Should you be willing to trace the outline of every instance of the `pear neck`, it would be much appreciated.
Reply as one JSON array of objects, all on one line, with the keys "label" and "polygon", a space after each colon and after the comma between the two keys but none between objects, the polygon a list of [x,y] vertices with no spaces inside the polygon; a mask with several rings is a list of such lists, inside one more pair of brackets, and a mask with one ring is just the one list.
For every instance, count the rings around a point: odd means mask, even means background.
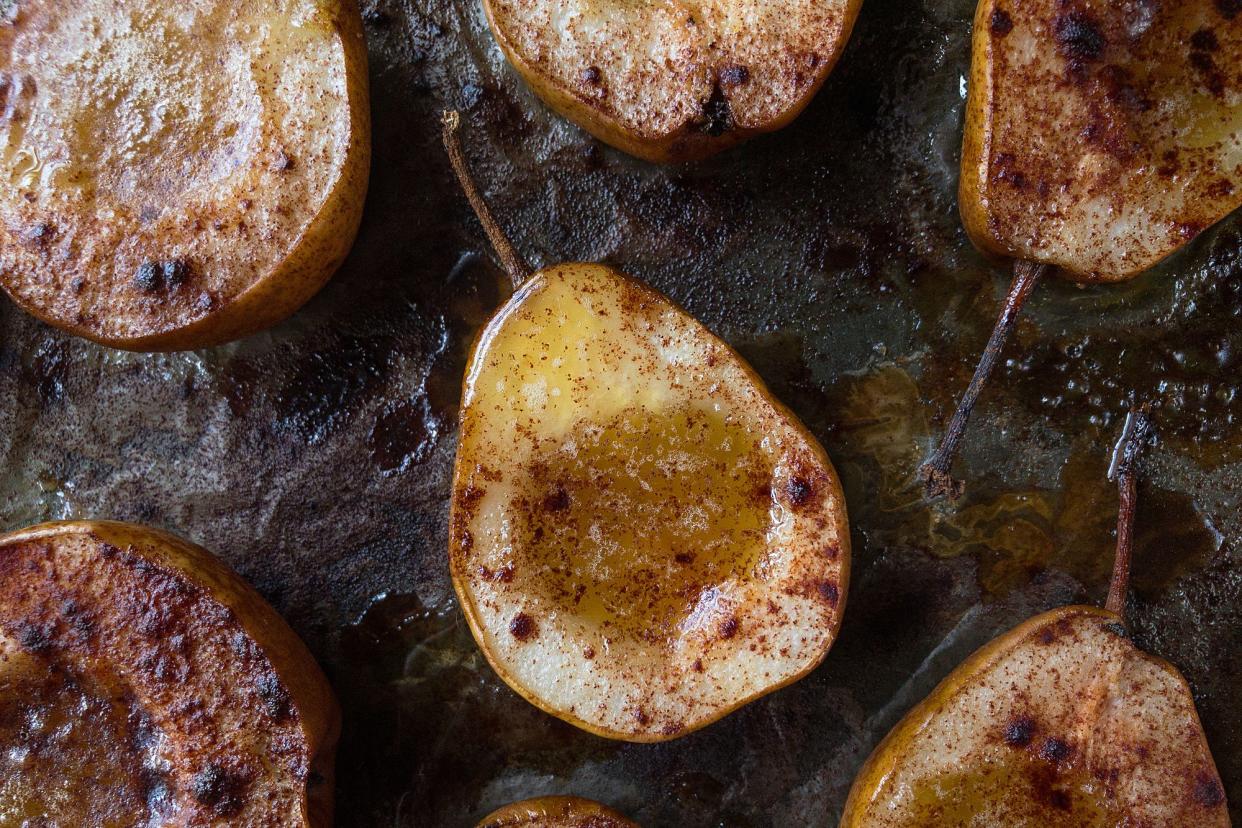
[{"label": "pear neck", "polygon": [[1136,510],[1138,462],[1151,437],[1152,429],[1149,405],[1133,407],[1127,416],[1122,433],[1114,449],[1108,478],[1116,481],[1119,493],[1119,506],[1117,530],[1117,544],[1111,581],[1105,608],[1121,617],[1124,624],[1134,543],[1133,534]]}]

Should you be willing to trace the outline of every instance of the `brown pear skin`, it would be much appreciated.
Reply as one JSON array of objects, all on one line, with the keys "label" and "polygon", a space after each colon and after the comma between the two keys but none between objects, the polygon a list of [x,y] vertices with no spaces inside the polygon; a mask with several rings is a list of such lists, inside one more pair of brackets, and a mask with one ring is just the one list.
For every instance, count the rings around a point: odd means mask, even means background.
[{"label": "brown pear skin", "polygon": [[484,6],[492,30],[504,54],[527,83],[551,108],[608,144],[637,157],[660,164],[702,159],[757,135],[781,129],[799,115],[820,88],[845,48],[862,0],[727,0],[723,2],[668,2],[635,4],[624,0],[485,0]]},{"label": "brown pear skin", "polygon": [[982,0],[977,7],[960,184],[960,209],[969,236],[979,249],[994,256],[1051,265],[1072,279],[1089,283],[1128,280],[1148,269],[1242,205],[1242,15],[1222,0],[1184,0],[1174,3],[1112,3],[1105,0]]},{"label": "brown pear skin", "polygon": [[[328,828],[332,821],[334,752],[340,725],[339,709],[327,681],[302,642],[255,591],[205,550],[159,530],[107,520],[42,524],[0,537],[0,824],[25,824],[22,818],[39,815],[58,825],[176,825]],[[46,731],[31,732],[31,721],[47,722]]]},{"label": "brown pear skin", "polygon": [[371,142],[366,45],[357,0],[250,0],[244,3],[145,3],[138,0],[24,0],[0,4],[0,285],[22,309],[51,325],[110,347],[143,352],[205,348],[262,330],[288,317],[314,295],[344,261],[359,227],[368,184]]},{"label": "brown pear skin", "polygon": [[593,801],[575,797],[559,796],[551,796],[526,800],[504,806],[483,819],[476,828],[640,828],[637,824],[612,809]]}]

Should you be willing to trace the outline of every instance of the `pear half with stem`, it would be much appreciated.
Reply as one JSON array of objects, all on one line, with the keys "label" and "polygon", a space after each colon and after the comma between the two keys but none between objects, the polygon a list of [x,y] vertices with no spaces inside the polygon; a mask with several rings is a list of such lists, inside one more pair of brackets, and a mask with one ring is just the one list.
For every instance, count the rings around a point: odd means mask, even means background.
[{"label": "pear half with stem", "polygon": [[0,3],[0,285],[19,306],[50,324],[109,346],[133,350],[175,350],[205,347],[263,329],[290,315],[314,294],[344,260],[359,225],[369,174],[370,136],[366,49],[356,0],[280,0],[148,2],[137,0],[8,0]]},{"label": "pear half with stem", "polygon": [[504,53],[530,86],[554,109],[610,145],[649,161],[672,162],[706,157],[757,134],[774,131],[788,124],[805,108],[835,64],[848,39],[862,0],[661,0],[637,3],[626,0],[483,0],[490,25]]},{"label": "pear half with stem", "polygon": [[[464,386],[450,525],[450,560],[453,582],[476,640],[499,675],[524,697],[548,712],[598,735],[634,741],[661,741],[692,731],[806,674],[823,659],[840,626],[849,575],[849,540],[844,501],[836,473],[822,447],[733,350],[664,296],[604,265],[572,263],[537,271],[512,270],[517,290],[479,335]],[[487,227],[495,228],[461,162],[457,168]],[[497,231],[493,240],[505,261],[515,254]],[[445,127],[451,155],[461,161],[452,127]]]},{"label": "pear half with stem", "polygon": [[1121,493],[1117,558],[1106,608],[1072,605],[1036,616],[975,653],[900,722],[876,748],[853,785],[841,824],[845,828],[890,828],[922,826],[1102,826],[1142,825],[1229,826],[1225,795],[1186,681],[1173,666],[1140,650],[1128,636],[1124,620],[1135,498],[1134,462],[1146,436],[1145,413],[1137,412],[1130,417],[1118,453],[1117,477]]},{"label": "pear half with stem", "polygon": [[333,763],[340,716],[331,689],[303,643],[255,591],[203,549],[155,529],[103,520],[39,525],[0,537],[0,825],[136,826],[152,825],[328,828],[332,820]]},{"label": "pear half with stem", "polygon": [[962,485],[950,477],[950,469],[971,412],[995,366],[1023,305],[1045,273],[1054,268],[1078,282],[1116,282],[1136,277],[1242,205],[1242,13],[1225,0],[1184,0],[1174,3],[1117,3],[1106,0],[982,0],[977,7],[960,183],[960,210],[969,236],[978,248],[993,256],[1014,260],[1014,278],[987,346],[939,449],[924,468],[929,494],[961,495]]},{"label": "pear half with stem", "polygon": [[486,817],[478,824],[477,828],[639,828],[636,824],[610,808],[593,801],[575,797],[549,796],[517,802],[503,807]]}]

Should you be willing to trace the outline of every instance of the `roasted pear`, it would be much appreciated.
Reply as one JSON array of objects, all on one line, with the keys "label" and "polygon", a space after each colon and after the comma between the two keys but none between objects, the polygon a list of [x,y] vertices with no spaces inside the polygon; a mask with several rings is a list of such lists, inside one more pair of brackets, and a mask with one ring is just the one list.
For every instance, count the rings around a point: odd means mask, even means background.
[{"label": "roasted pear", "polygon": [[333,761],[340,716],[330,688],[304,645],[262,598],[206,551],[163,532],[128,524],[86,521],[41,525],[0,537],[0,825],[127,826],[131,825],[327,827],[331,824]]},{"label": "roasted pear", "polygon": [[[499,675],[524,697],[548,712],[598,735],[634,741],[663,741],[704,726],[749,701],[804,676],[823,659],[840,625],[849,574],[849,536],[839,479],[823,449],[733,350],[664,296],[604,265],[575,263],[550,267],[532,275],[513,270],[518,289],[481,332],[471,357],[464,387],[450,526],[450,566],[458,597],[476,640]],[[465,173],[451,125],[445,133],[471,199],[480,203],[485,226],[495,226]],[[497,232],[496,246],[512,265],[514,252]]]},{"label": "roasted pear", "polygon": [[783,128],[803,110],[834,66],[851,32],[862,0],[741,0],[633,2],[629,0],[483,0],[491,27],[504,53],[529,85],[553,108],[606,143],[644,159],[663,163],[703,158],[753,136]]},{"label": "roasted pear", "polygon": [[1175,3],[1117,3],[1104,0],[982,0],[977,9],[960,181],[960,208],[969,237],[984,253],[1016,260],[1013,284],[985,354],[939,451],[926,468],[931,493],[961,493],[948,474],[962,431],[1025,300],[1050,267],[1079,282],[1113,282],[1133,278],[1242,205],[1242,18],[1235,4],[1216,0],[1185,0]]},{"label": "roasted pear", "polygon": [[1134,508],[1134,461],[1146,435],[1145,414],[1131,416],[1119,450],[1118,477],[1122,503],[1114,577],[1105,609],[1074,605],[1036,616],[975,653],[893,729],[871,755],[852,788],[841,824],[846,828],[891,828],[912,826],[1229,826],[1225,795],[1186,682],[1173,666],[1140,650],[1128,637],[1124,620]]},{"label": "roasted pear", "polygon": [[367,184],[370,147],[366,54],[359,12],[354,0],[249,0],[243,3],[205,2],[152,3],[133,0],[9,0],[0,4],[0,284],[21,307],[52,325],[113,347],[137,350],[172,350],[202,347],[258,331],[288,316],[314,294],[342,262],[357,231]]},{"label": "roasted pear", "polygon": [[503,807],[482,820],[476,828],[637,828],[636,824],[613,810],[596,802],[575,797],[562,797],[555,796],[526,800]]}]

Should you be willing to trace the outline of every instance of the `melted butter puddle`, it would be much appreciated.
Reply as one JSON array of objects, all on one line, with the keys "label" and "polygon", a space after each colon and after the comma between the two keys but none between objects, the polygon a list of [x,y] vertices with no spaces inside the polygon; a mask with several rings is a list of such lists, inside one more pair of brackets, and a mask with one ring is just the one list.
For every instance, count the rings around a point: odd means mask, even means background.
[{"label": "melted butter puddle", "polygon": [[772,466],[755,436],[715,411],[687,407],[660,413],[634,407],[625,409],[603,427],[580,425],[523,470],[524,477],[516,486],[535,499],[514,515],[514,563],[521,591],[612,634],[663,644],[719,615],[718,608],[736,584],[754,577],[767,549],[767,538],[775,513],[771,491]]}]

